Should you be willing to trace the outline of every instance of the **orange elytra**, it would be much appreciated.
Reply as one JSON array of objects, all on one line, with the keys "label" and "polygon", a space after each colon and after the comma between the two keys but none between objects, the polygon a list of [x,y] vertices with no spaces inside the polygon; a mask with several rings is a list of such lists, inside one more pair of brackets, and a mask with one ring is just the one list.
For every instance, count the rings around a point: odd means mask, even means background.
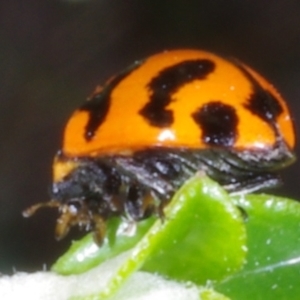
[{"label": "orange elytra", "polygon": [[[99,101],[110,102],[104,118],[92,132],[93,139],[86,139],[86,125],[91,116],[90,110],[81,108],[75,111],[66,126],[62,148],[65,153],[72,156],[97,155],[103,153],[142,149],[149,146],[178,147],[187,147],[195,149],[210,147],[200,138],[203,133],[202,129],[190,116],[195,110],[212,101],[218,101],[224,104],[234,107],[239,120],[236,128],[237,136],[231,146],[237,149],[243,149],[271,147],[275,144],[277,137],[272,122],[276,124],[280,133],[290,148],[294,146],[294,135],[292,122],[286,104],[274,87],[259,75],[241,63],[226,60],[208,52],[192,50],[181,50],[177,51],[168,51],[153,56],[125,71],[126,75],[109,94],[108,98],[102,96],[105,92],[118,77],[108,82],[100,92],[96,91],[86,104],[87,107],[90,101],[97,102],[97,97],[102,97]],[[247,102],[255,91],[255,85],[268,92],[282,110],[275,120],[263,118],[247,107]],[[152,97],[157,96],[163,104],[160,111],[172,111],[174,121],[161,126],[153,126],[147,117],[140,113],[141,109],[150,103]],[[172,78],[172,70],[180,71],[188,61],[200,61],[199,71],[191,81],[187,78],[180,79],[175,83],[169,83],[168,75]],[[156,80],[164,81],[157,83],[162,85],[161,89],[151,88],[151,83]],[[209,62],[201,66],[201,62]],[[167,73],[165,78],[163,72]],[[154,115],[156,113],[154,104]]]}]

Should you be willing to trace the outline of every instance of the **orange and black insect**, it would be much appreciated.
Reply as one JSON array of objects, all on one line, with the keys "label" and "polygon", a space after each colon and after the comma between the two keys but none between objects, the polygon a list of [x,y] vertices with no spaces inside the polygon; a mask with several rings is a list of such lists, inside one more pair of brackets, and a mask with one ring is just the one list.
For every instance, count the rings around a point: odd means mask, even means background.
[{"label": "orange and black insect", "polygon": [[101,243],[105,230],[105,221],[112,216],[119,216],[135,221],[143,219],[154,213],[159,213],[182,183],[200,169],[221,184],[230,192],[248,192],[277,185],[279,181],[277,171],[292,163],[295,158],[293,151],[295,143],[293,124],[286,103],[274,87],[258,74],[247,66],[237,61],[224,59],[208,52],[192,50],[178,50],[163,52],[136,63],[101,86],[94,93],[82,106],[73,113],[66,126],[61,148],[55,157],[53,167],[53,181],[50,202],[38,204],[27,210],[27,214],[31,214],[41,206],[59,206],[60,216],[57,222],[56,235],[61,239],[72,226],[79,224],[95,232],[96,240]]}]

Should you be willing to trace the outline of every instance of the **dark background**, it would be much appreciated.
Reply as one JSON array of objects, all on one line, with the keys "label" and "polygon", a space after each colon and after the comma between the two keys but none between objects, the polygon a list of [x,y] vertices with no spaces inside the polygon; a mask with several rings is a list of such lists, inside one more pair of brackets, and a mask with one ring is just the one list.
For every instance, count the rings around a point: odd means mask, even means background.
[{"label": "dark background", "polygon": [[[56,215],[55,210],[43,210],[30,219],[23,219],[20,212],[31,204],[48,200],[47,190],[51,179],[51,168],[53,156],[59,148],[63,127],[70,114],[91,92],[98,83],[130,64],[135,60],[166,49],[179,48],[200,48],[239,58],[269,78],[288,100],[299,133],[300,105],[300,1],[296,0],[222,0],[218,1],[176,0],[169,1],[157,0],[107,0],[87,1],[1,0],[0,5],[0,113],[1,117],[0,146],[0,273],[10,273],[14,270],[40,270],[45,262],[48,267],[71,243],[71,236],[60,242],[54,241],[53,232]],[[275,193],[300,199],[298,183],[300,172],[298,163],[284,171],[285,185]]]}]

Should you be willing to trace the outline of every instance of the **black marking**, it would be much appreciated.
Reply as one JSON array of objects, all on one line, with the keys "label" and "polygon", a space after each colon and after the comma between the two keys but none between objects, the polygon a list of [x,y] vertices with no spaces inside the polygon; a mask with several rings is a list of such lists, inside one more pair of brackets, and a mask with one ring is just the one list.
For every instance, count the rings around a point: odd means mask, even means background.
[{"label": "black marking", "polygon": [[283,112],[283,108],[282,107],[275,97],[269,92],[262,89],[256,89],[255,87],[255,92],[251,95],[247,102],[244,106],[246,108],[254,114],[256,115],[266,122],[273,126],[276,121],[277,117]]},{"label": "black marking", "polygon": [[269,91],[265,90],[255,78],[240,64],[236,64],[243,73],[252,84],[253,92],[247,100],[247,101],[243,106],[247,109],[253,114],[260,118],[272,127],[275,131],[277,135],[279,135],[276,123],[278,116],[283,112],[283,108],[279,102]]},{"label": "black marking", "polygon": [[173,112],[165,108],[172,102],[172,95],[184,85],[195,80],[203,80],[215,69],[215,65],[213,61],[206,59],[198,59],[196,60],[187,60],[162,70],[157,76],[150,81],[147,87],[150,91],[150,101],[138,112],[153,126],[160,127],[166,127],[171,125],[174,121]]},{"label": "black marking", "polygon": [[212,101],[200,107],[197,111],[192,114],[192,117],[201,129],[202,131],[202,141],[206,144],[210,145],[219,146],[229,147],[233,146],[236,140],[237,136],[237,130],[238,118],[235,109],[231,106],[223,103],[219,101]]},{"label": "black marking", "polygon": [[85,127],[85,132],[84,136],[86,141],[90,141],[94,137],[95,133],[101,125],[104,122],[109,110],[111,98],[111,94],[117,85],[132,72],[138,68],[142,64],[142,60],[134,64],[129,68],[115,77],[104,86],[102,91],[96,94],[79,108],[79,110],[84,111],[88,111],[89,115],[89,119]]}]

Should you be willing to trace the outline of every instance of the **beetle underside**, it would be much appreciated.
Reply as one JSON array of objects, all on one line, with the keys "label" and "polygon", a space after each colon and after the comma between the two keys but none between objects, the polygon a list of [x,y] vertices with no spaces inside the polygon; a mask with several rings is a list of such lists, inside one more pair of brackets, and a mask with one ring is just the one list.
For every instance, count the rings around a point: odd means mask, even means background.
[{"label": "beetle underside", "polygon": [[137,221],[148,217],[153,214],[163,216],[163,209],[170,200],[176,191],[184,182],[198,171],[202,171],[218,182],[230,193],[247,193],[266,188],[273,187],[281,183],[276,171],[295,161],[294,155],[282,145],[276,147],[271,151],[243,151],[239,152],[215,148],[207,150],[175,149],[163,148],[152,148],[135,152],[132,156],[115,155],[111,156],[71,158],[58,153],[54,166],[68,164],[74,160],[76,167],[59,180],[53,182],[51,193],[51,202],[38,204],[28,209],[24,214],[31,215],[39,208],[45,206],[59,207],[60,216],[57,221],[56,234],[58,239],[63,238],[72,226],[78,225],[94,232],[95,240],[100,245],[105,234],[105,222],[109,217],[120,216],[130,221]]}]

